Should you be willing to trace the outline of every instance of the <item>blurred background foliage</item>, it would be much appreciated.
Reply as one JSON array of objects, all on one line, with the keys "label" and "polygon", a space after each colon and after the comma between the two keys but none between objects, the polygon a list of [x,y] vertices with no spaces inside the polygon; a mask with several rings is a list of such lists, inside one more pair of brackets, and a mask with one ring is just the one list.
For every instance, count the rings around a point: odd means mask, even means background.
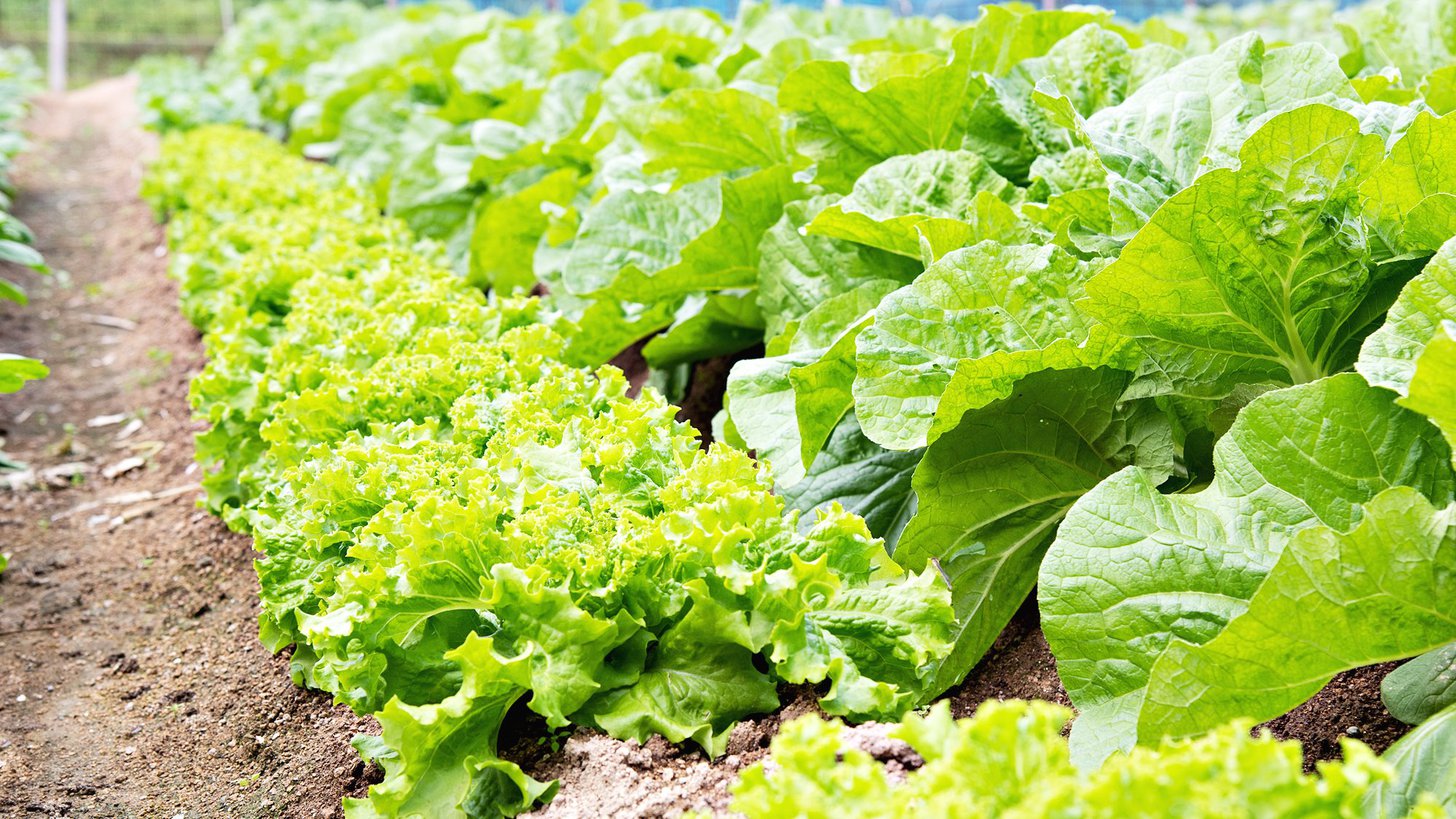
[{"label": "blurred background foliage", "polygon": [[[101,78],[127,72],[139,57],[154,54],[204,55],[220,37],[229,18],[235,19],[266,0],[68,0],[69,38],[68,66],[71,86],[84,85]],[[0,45],[24,45],[43,60],[47,38],[48,0],[0,0]],[[975,18],[982,0],[870,0],[873,4],[888,5],[899,14],[942,15],[963,19]],[[1185,0],[1104,0],[1101,4],[1130,19],[1139,20],[1155,14],[1175,13],[1185,8]],[[1237,0],[1216,3],[1198,0],[1196,14],[1225,23],[1231,29],[1238,29],[1241,16],[1258,11],[1258,0]],[[644,0],[656,7],[693,6],[709,8],[729,18],[735,14],[738,0]],[[548,0],[451,0],[483,7],[499,7],[521,14],[546,7]],[[555,7],[574,12],[585,0],[550,0]],[[340,0],[368,6],[384,5],[387,0]],[[824,0],[786,0],[806,5],[820,5]],[[1348,4],[1349,0],[1331,0],[1329,7]],[[402,5],[426,0],[398,0]],[[1073,0],[1054,0],[1064,6]],[[847,4],[866,0],[841,0]]]}]

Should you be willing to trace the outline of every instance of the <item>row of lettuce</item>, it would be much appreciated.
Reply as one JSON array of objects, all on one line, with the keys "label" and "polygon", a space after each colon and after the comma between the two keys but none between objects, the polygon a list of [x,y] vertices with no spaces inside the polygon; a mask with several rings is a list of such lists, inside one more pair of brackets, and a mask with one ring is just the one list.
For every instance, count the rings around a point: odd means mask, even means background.
[{"label": "row of lettuce", "polygon": [[1441,754],[1449,761],[1456,744],[1432,745],[1416,733],[1378,759],[1361,742],[1344,740],[1342,762],[1320,762],[1316,775],[1305,775],[1299,744],[1250,735],[1251,722],[1241,720],[1197,739],[1169,740],[1112,757],[1095,771],[1077,769],[1062,733],[1071,712],[1053,704],[988,701],[971,719],[951,720],[948,704],[939,702],[925,717],[913,715],[889,730],[890,738],[906,743],[924,763],[897,777],[866,751],[845,740],[842,726],[810,715],[786,724],[772,743],[772,763],[752,766],[734,788],[733,810],[747,819],[832,819],[913,819],[928,816],[968,819],[993,816],[1020,819],[1164,819],[1168,817],[1240,817],[1244,819],[1358,819],[1362,817],[1413,817],[1443,819],[1449,815],[1432,795],[1407,790],[1408,774],[1420,755]]},{"label": "row of lettuce", "polygon": [[[40,89],[40,73],[28,51],[18,48],[0,49],[0,262],[44,272],[46,268],[43,259],[34,248],[35,238],[29,228],[11,214],[15,190],[9,179],[9,170],[16,157],[26,145],[21,127],[29,109],[29,99]],[[0,394],[17,392],[27,381],[45,376],[49,370],[38,361],[13,354],[0,352]],[[0,300],[26,304],[26,294],[19,284],[0,276]],[[0,464],[5,464],[4,457],[0,454]]]},{"label": "row of lettuce", "polygon": [[553,792],[495,754],[500,722],[523,695],[551,727],[581,723],[642,741],[657,733],[720,754],[735,720],[777,707],[777,683],[826,683],[822,709],[858,719],[895,717],[929,698],[933,666],[949,647],[949,593],[932,571],[906,576],[856,515],[834,509],[803,523],[772,494],[769,476],[742,452],[721,445],[706,451],[669,403],[650,390],[633,400],[616,368],[591,370],[562,363],[565,343],[536,299],[487,298],[451,271],[436,245],[418,245],[405,225],[380,213],[335,170],[291,156],[260,134],[220,126],[168,141],[146,182],[146,196],[171,222],[167,231],[186,313],[204,330],[209,362],[193,384],[193,404],[213,425],[199,442],[199,457],[230,478],[209,491],[234,528],[252,533],[260,553],[264,641],[275,650],[292,644],[297,678],[380,720],[382,736],[362,739],[359,751],[384,764],[385,780],[349,808],[352,816],[512,815]]},{"label": "row of lettuce", "polygon": [[[1256,21],[1159,19],[1133,28],[1100,11],[987,7],[975,23],[892,17],[876,9],[743,6],[737,19],[600,0],[576,14],[520,18],[441,5],[386,12],[341,4],[268,6],[247,17],[200,72],[166,62],[149,70],[143,100],[163,130],[224,121],[264,130],[343,174],[299,165],[300,178],[326,177],[337,224],[378,225],[380,249],[423,236],[443,250],[419,250],[448,291],[426,298],[441,325],[550,334],[531,348],[546,368],[598,367],[634,342],[668,385],[694,360],[737,355],[714,434],[773,465],[724,485],[752,485],[758,516],[737,510],[706,530],[806,555],[862,552],[813,540],[829,524],[880,538],[913,579],[884,587],[902,605],[849,593],[884,620],[839,611],[837,642],[801,634],[773,643],[782,622],[813,623],[817,579],[788,582],[799,602],[787,608],[720,567],[653,564],[707,583],[664,609],[618,600],[619,568],[542,568],[595,623],[631,612],[612,637],[500,638],[508,651],[480,647],[517,604],[472,580],[514,549],[555,552],[557,528],[521,527],[520,505],[444,525],[445,505],[403,524],[437,480],[534,502],[538,490],[584,503],[609,486],[612,526],[574,509],[559,525],[586,554],[657,523],[673,503],[606,475],[602,439],[551,415],[584,400],[567,391],[502,428],[540,441],[491,437],[473,412],[497,419],[503,365],[431,334],[431,363],[385,363],[396,335],[434,324],[330,310],[380,295],[308,227],[324,214],[284,213],[262,192],[261,228],[233,227],[229,207],[189,203],[234,183],[195,158],[158,169],[159,190],[190,201],[172,228],[189,314],[208,330],[214,362],[195,389],[213,428],[201,444],[213,504],[264,544],[265,635],[275,647],[297,642],[299,675],[364,710],[389,707],[382,756],[392,774],[373,802],[409,814],[402,793],[432,793],[446,775],[467,814],[537,788],[450,730],[504,704],[476,669],[495,662],[549,719],[714,743],[731,720],[769,702],[740,700],[706,718],[623,716],[686,703],[674,628],[747,635],[732,645],[773,665],[765,681],[836,678],[827,710],[857,717],[894,714],[960,682],[1032,591],[1077,716],[1068,753],[1083,768],[1163,738],[1198,736],[1233,718],[1270,719],[1295,708],[1345,669],[1417,656],[1385,681],[1386,707],[1418,728],[1396,759],[1405,795],[1428,789],[1455,811],[1456,540],[1452,448],[1456,418],[1456,92],[1456,17],[1442,0],[1390,0],[1335,13],[1319,3],[1263,11],[1271,33],[1226,34]],[[568,651],[595,671],[533,659],[529,675],[505,661],[523,640],[548,656]],[[850,589],[889,562],[877,553],[824,570]],[[292,286],[322,274],[334,287],[308,312]],[[498,457],[485,480],[437,443]],[[284,259],[243,231],[291,234],[302,236]],[[704,628],[694,592],[738,613]],[[495,319],[462,317],[488,288]],[[704,487],[724,481],[696,471],[696,455],[678,467]],[[627,473],[661,487],[668,474],[633,465]],[[664,430],[672,410],[650,397]],[[410,576],[410,562],[447,575]],[[480,553],[501,537],[520,546]],[[702,655],[691,666],[732,667]]]}]

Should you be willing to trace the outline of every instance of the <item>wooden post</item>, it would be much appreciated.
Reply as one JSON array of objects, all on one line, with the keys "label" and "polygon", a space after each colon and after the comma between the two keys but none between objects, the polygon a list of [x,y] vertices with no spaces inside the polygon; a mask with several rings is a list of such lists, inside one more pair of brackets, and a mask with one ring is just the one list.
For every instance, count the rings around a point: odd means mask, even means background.
[{"label": "wooden post", "polygon": [[219,0],[219,6],[221,21],[222,31],[226,33],[231,30],[235,22],[235,16],[233,0]]},{"label": "wooden post", "polygon": [[67,5],[66,0],[49,0],[47,56],[49,87],[52,92],[64,92],[67,87],[67,62],[68,56]]}]

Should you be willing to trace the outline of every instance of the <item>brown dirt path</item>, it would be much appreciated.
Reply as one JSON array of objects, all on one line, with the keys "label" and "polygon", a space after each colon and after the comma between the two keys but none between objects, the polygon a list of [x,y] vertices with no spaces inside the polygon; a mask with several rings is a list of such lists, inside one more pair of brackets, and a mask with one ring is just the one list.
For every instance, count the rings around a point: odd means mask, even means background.
[{"label": "brown dirt path", "polygon": [[[256,639],[256,582],[249,543],[197,508],[186,385],[203,361],[197,334],[177,315],[175,287],[166,276],[162,233],[136,195],[143,161],[155,152],[155,140],[137,127],[133,84],[123,78],[39,102],[29,125],[34,145],[16,169],[18,215],[32,226],[52,267],[65,272],[49,279],[22,273],[33,299],[28,307],[0,307],[0,348],[42,357],[53,369],[51,378],[0,399],[0,429],[8,453],[38,468],[83,463],[88,473],[72,485],[0,492],[0,550],[13,556],[0,584],[0,815],[83,817],[316,817],[336,815],[343,794],[360,788],[363,771],[347,740],[367,724],[290,684],[284,660],[270,657]],[[130,457],[143,457],[145,466],[110,480],[99,472]],[[179,494],[159,502],[105,503],[168,490]],[[119,413],[127,420],[93,429],[87,421]],[[141,427],[122,437],[132,418]]]}]

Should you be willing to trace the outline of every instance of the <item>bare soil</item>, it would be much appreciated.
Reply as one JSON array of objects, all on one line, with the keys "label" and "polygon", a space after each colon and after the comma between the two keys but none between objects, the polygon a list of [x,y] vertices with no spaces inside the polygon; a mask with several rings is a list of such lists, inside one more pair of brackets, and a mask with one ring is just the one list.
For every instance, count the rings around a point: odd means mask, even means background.
[{"label": "bare soil", "polygon": [[[0,584],[0,815],[95,817],[320,817],[336,815],[343,794],[362,788],[365,771],[348,742],[369,724],[290,683],[284,659],[270,657],[256,639],[256,582],[249,543],[197,508],[186,384],[203,363],[198,336],[176,311],[176,287],[166,275],[163,235],[137,194],[142,165],[155,151],[155,140],[138,128],[132,82],[117,79],[39,102],[29,127],[34,145],[16,169],[18,215],[32,226],[56,275],[48,278],[25,274],[32,304],[0,310],[0,348],[44,358],[53,376],[0,400],[0,423],[9,454],[40,470],[61,464],[84,464],[86,474],[72,482],[0,494],[0,549],[13,555]],[[100,471],[135,456],[145,465],[109,480]],[[123,414],[128,420],[92,428],[87,421]],[[179,493],[159,500],[134,500],[170,490]],[[133,418],[141,427],[121,438]]]},{"label": "bare soil", "polygon": [[[43,357],[54,370],[50,378],[0,400],[0,433],[7,453],[41,471],[63,465],[82,474],[17,491],[0,490],[0,551],[12,553],[11,567],[0,579],[0,815],[107,817],[338,817],[341,797],[360,794],[379,772],[360,763],[348,743],[353,734],[377,727],[289,681],[286,659],[269,656],[256,639],[257,585],[249,542],[198,509],[186,388],[203,361],[198,335],[177,313],[175,285],[166,277],[164,236],[136,195],[141,172],[156,143],[137,126],[133,83],[123,78],[39,102],[30,128],[36,144],[17,169],[19,215],[39,234],[41,250],[59,272],[49,279],[22,273],[34,296],[29,307],[0,306],[0,349]],[[737,772],[761,758],[782,721],[816,710],[814,689],[785,688],[783,711],[740,724],[720,761],[664,741],[618,742],[586,728],[556,735],[521,707],[503,731],[502,751],[539,778],[562,780],[560,795],[536,815],[553,818],[674,816],[686,809],[722,810]],[[1379,706],[1378,685],[1389,665],[1344,674],[1313,701],[1270,725],[1277,734],[1306,741],[1308,762],[1337,756],[1340,736],[1356,736],[1381,750],[1405,730]],[[949,697],[958,716],[990,698],[1024,697],[1067,702],[1032,605],[1025,606],[978,668]],[[917,757],[870,725],[852,733],[855,742],[893,767],[914,767]],[[724,374],[708,366],[695,374],[686,418],[703,427],[716,409],[711,391]],[[102,472],[133,457],[143,464],[109,479]]]}]

